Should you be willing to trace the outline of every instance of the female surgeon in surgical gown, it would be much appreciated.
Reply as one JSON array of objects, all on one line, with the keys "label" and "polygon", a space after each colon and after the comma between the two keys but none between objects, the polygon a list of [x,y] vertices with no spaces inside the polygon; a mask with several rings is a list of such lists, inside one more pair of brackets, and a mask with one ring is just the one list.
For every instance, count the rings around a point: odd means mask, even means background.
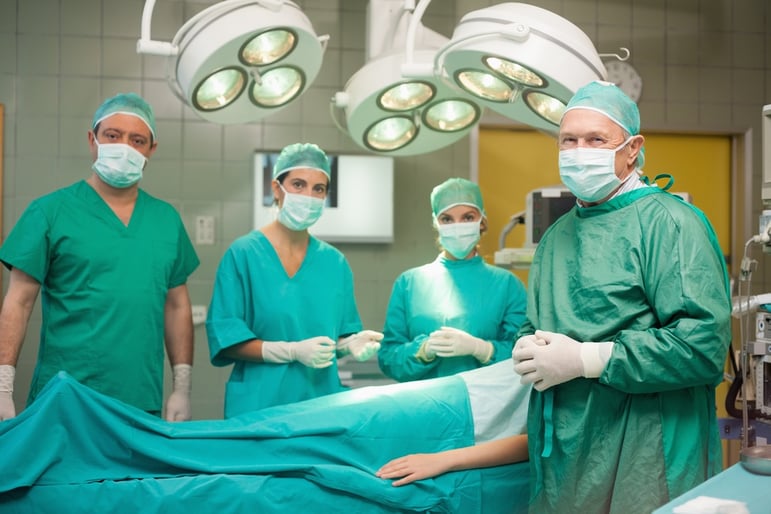
[{"label": "female surgeon in surgical gown", "polygon": [[346,259],[337,249],[309,235],[307,230],[321,215],[330,177],[330,163],[324,152],[315,145],[298,143],[285,148],[277,159],[273,171],[273,193],[279,204],[277,220],[236,240],[226,252],[218,268],[206,326],[212,364],[217,366],[234,365],[226,387],[225,416],[230,417],[257,409],[300,401],[344,390],[338,378],[336,356],[351,354],[358,360],[366,360],[378,350],[381,333],[362,330],[353,292],[352,273]]},{"label": "female surgeon in surgical gown", "polygon": [[433,189],[431,199],[434,225],[438,232],[442,251],[433,262],[404,272],[394,284],[386,316],[383,343],[378,355],[380,367],[385,374],[399,381],[406,381],[447,376],[510,358],[516,332],[525,318],[526,292],[520,280],[509,271],[489,265],[477,253],[476,246],[487,225],[481,193],[477,184],[461,178],[451,178]]}]

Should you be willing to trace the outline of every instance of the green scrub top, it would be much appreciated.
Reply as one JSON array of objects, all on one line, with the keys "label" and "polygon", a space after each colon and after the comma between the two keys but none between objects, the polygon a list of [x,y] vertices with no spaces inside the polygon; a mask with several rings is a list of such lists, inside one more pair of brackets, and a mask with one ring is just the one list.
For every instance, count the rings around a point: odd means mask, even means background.
[{"label": "green scrub top", "polygon": [[234,365],[226,387],[225,418],[267,407],[291,403],[346,390],[339,380],[337,363],[322,369],[309,368],[298,362],[283,364],[256,362],[230,359],[221,353],[227,348],[251,340],[295,342],[318,336],[327,336],[336,342],[341,336],[359,332],[362,328],[354,296],[352,272],[344,256],[332,246],[311,236],[303,263],[295,275],[289,277],[272,245],[262,232],[254,231],[235,241],[225,253],[218,268],[206,326],[211,362],[216,366]]},{"label": "green scrub top", "polygon": [[518,278],[507,270],[489,265],[479,256],[464,260],[451,260],[440,254],[433,262],[408,270],[400,275],[394,284],[386,315],[383,340],[378,355],[379,366],[386,375],[399,381],[406,381],[446,376],[481,367],[481,363],[472,356],[437,358],[430,362],[422,362],[415,357],[421,345],[430,333],[444,326],[460,329],[493,344],[494,352],[489,364],[510,358],[516,334],[524,320],[527,300],[525,288]]},{"label": "green scrub top", "polygon": [[199,262],[179,215],[172,206],[139,190],[134,211],[127,227],[86,181],[80,181],[33,201],[19,219],[0,250],[0,259],[9,268],[18,268],[41,283],[42,322],[37,362],[28,399],[28,404],[58,371],[64,370],[85,385],[146,411],[161,412],[162,402],[164,351],[164,306],[168,290],[184,284]]},{"label": "green scrub top", "polygon": [[721,471],[721,451],[716,417],[715,386],[721,381],[730,338],[730,300],[725,262],[711,226],[701,212],[677,197],[652,186],[628,192],[598,206],[572,209],[549,229],[538,246],[530,272],[527,319],[519,335],[531,334],[537,329],[562,333],[580,341],[615,341],[611,357],[599,379],[578,378],[531,395],[528,424],[531,471],[531,512],[631,513],[650,512]]}]

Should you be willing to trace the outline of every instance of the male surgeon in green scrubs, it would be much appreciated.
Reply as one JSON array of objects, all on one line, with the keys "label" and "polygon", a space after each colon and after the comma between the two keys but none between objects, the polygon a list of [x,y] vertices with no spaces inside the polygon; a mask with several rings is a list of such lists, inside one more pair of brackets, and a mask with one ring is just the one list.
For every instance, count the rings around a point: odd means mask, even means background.
[{"label": "male surgeon in green scrubs", "polygon": [[722,464],[715,401],[715,386],[721,382],[730,338],[731,306],[725,262],[711,226],[702,213],[678,197],[640,180],[643,146],[638,107],[615,84],[594,81],[578,90],[567,106],[558,132],[560,178],[578,199],[578,205],[552,225],[539,243],[529,275],[527,319],[513,350],[514,368],[523,383],[533,383],[528,415],[528,439],[531,468],[531,513],[648,513],[718,473]]},{"label": "male surgeon in green scrubs", "polygon": [[[88,137],[93,172],[88,178],[34,200],[24,212],[0,249],[0,259],[10,271],[10,282],[0,315],[0,421],[16,416],[12,395],[16,367],[33,306],[39,293],[42,297],[42,323],[37,363],[32,380],[28,405],[51,378],[61,369],[93,389],[174,422],[191,419],[190,400],[193,342],[191,306],[185,281],[200,263],[179,215],[171,205],[151,196],[137,187],[146,164],[158,144],[152,108],[138,95],[130,93],[109,98],[96,110]],[[174,388],[162,410],[164,342],[173,372]]]}]

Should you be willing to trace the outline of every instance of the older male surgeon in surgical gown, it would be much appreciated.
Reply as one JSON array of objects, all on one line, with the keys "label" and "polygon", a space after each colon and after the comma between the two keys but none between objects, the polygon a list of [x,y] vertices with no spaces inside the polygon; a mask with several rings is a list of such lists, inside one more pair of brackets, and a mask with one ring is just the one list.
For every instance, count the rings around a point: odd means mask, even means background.
[{"label": "older male surgeon in surgical gown", "polygon": [[560,125],[560,176],[579,200],[576,207],[553,224],[539,243],[529,275],[527,318],[514,349],[515,369],[525,383],[534,383],[528,418],[528,436],[531,467],[531,513],[648,513],[717,473],[721,467],[721,452],[716,418],[715,387],[720,383],[730,338],[730,302],[724,258],[710,224],[699,210],[677,197],[640,180],[643,141],[637,106],[614,84],[594,82],[580,89],[569,103]]}]

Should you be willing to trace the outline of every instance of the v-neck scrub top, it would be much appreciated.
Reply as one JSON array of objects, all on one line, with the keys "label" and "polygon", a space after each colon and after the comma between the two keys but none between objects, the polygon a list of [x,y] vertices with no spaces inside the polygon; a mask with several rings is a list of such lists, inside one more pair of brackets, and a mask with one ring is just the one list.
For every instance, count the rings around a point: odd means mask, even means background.
[{"label": "v-neck scrub top", "polygon": [[330,245],[311,236],[304,261],[294,276],[288,276],[273,246],[261,231],[254,231],[236,240],[223,256],[218,269],[207,322],[207,331],[211,362],[217,366],[234,365],[226,387],[225,418],[271,406],[291,403],[345,390],[339,380],[337,363],[322,369],[309,368],[298,362],[282,364],[234,360],[222,354],[226,348],[251,340],[297,342],[311,337],[327,336],[335,342],[341,336],[361,331],[361,324],[354,296],[352,272],[343,254]]},{"label": "v-neck scrub top", "polygon": [[164,353],[164,308],[168,290],[183,284],[200,263],[179,215],[171,205],[139,190],[133,214],[127,227],[91,186],[83,180],[33,201],[24,212],[0,249],[0,260],[10,268],[14,267],[30,275],[41,284],[42,323],[37,363],[32,381],[28,403],[32,401],[48,380],[62,369],[82,383],[96,390],[147,411],[160,411],[162,404]]}]

